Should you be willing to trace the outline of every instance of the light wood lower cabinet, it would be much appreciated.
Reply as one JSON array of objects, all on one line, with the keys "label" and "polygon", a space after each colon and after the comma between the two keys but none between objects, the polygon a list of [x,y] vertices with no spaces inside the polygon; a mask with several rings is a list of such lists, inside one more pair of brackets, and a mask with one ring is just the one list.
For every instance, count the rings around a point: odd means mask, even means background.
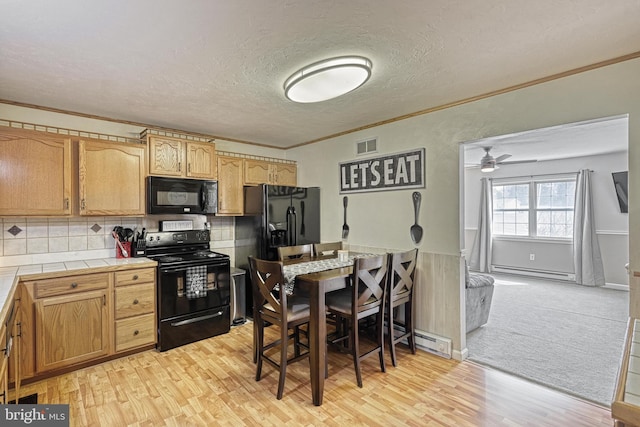
[{"label": "light wood lower cabinet", "polygon": [[128,350],[138,347],[156,343],[157,332],[155,313],[156,300],[155,281],[155,270],[149,268],[115,273],[115,351],[119,352]]},{"label": "light wood lower cabinet", "polygon": [[22,378],[36,377],[78,365],[84,366],[117,357],[118,353],[147,349],[156,343],[156,304],[155,267],[129,268],[114,271],[90,273],[23,281],[18,285],[22,292],[23,320],[18,331],[22,337],[22,352],[19,369]]},{"label": "light wood lower cabinet", "polygon": [[109,351],[109,321],[107,301],[108,293],[106,286],[104,290],[81,292],[73,294],[39,299],[36,303],[36,369],[38,373],[68,366],[107,355]]},{"label": "light wood lower cabinet", "polygon": [[6,404],[8,400],[8,387],[9,383],[8,374],[8,359],[6,355],[6,349],[5,345],[6,339],[6,330],[5,323],[4,320],[0,326],[0,346],[4,347],[2,352],[0,352],[0,404]]}]

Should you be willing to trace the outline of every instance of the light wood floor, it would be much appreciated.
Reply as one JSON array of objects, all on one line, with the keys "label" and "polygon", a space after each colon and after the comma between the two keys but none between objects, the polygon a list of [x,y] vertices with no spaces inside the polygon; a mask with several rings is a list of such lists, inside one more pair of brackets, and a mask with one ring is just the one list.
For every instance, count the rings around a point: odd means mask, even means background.
[{"label": "light wood floor", "polygon": [[255,382],[255,366],[252,362],[252,324],[232,328],[230,333],[164,352],[148,351],[25,386],[21,391],[22,396],[37,392],[39,403],[69,403],[71,426],[237,426],[241,425],[316,426],[555,426],[613,426],[610,410],[473,363],[448,360],[419,350],[415,357],[400,345],[398,368],[393,368],[387,351],[387,373],[380,372],[376,356],[363,362],[363,389],[357,388],[352,362],[348,355],[329,352],[329,377],[325,383],[324,404],[320,407],[312,406],[308,362],[302,361],[289,366],[283,400],[276,400],[277,374],[267,363],[263,367],[263,380]]}]

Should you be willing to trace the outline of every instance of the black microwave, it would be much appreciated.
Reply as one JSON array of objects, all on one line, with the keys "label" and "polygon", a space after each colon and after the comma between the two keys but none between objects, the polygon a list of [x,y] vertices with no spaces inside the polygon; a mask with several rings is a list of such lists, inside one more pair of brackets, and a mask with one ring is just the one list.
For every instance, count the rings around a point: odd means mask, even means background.
[{"label": "black microwave", "polygon": [[217,181],[212,181],[176,178],[149,176],[147,179],[147,214],[213,214],[217,212],[218,195],[217,192]]}]

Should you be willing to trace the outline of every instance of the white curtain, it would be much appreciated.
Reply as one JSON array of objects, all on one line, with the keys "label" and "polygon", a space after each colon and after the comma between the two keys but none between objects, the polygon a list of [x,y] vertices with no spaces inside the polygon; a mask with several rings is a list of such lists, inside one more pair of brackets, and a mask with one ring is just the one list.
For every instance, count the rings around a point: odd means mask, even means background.
[{"label": "white curtain", "polygon": [[591,186],[591,170],[584,169],[579,172],[576,187],[574,218],[573,245],[574,266],[576,278],[576,283],[589,286],[603,286],[605,282],[603,266],[601,254],[596,233]]},{"label": "white curtain", "polygon": [[491,272],[492,244],[492,193],[491,180],[487,178],[481,178],[480,207],[478,221],[478,229],[472,249],[470,259],[470,263],[469,267],[473,270],[487,273]]}]

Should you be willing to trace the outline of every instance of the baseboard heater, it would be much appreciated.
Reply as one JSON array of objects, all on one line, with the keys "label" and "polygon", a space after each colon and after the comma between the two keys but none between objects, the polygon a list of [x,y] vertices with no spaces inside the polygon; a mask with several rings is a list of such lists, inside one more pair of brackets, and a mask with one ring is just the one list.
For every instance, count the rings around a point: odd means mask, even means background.
[{"label": "baseboard heater", "polygon": [[415,332],[416,340],[416,344],[418,347],[436,355],[450,359],[452,358],[452,347],[450,339],[426,332],[417,330]]},{"label": "baseboard heater", "polygon": [[535,277],[557,280],[575,282],[575,274],[571,273],[540,270],[530,269],[515,267],[495,265],[492,265],[492,271],[497,273],[501,273]]}]

